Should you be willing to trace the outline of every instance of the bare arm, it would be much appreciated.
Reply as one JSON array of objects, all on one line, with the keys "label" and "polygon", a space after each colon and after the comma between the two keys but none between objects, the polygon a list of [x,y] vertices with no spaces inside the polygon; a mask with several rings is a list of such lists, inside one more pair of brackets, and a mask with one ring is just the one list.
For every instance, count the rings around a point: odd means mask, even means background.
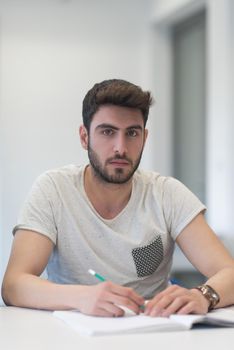
[{"label": "bare arm", "polygon": [[[178,239],[178,243],[182,250],[193,265],[204,275],[208,278],[206,283],[212,286],[217,291],[220,296],[220,303],[216,306],[221,307],[234,304],[234,296],[233,292],[234,288],[234,260],[222,243],[207,224],[202,214],[200,214],[196,219],[193,224],[191,223],[186,232],[182,232]],[[194,241],[194,237],[197,236]]]},{"label": "bare arm", "polygon": [[46,309],[52,310],[59,309],[77,309],[84,313],[88,314],[104,316],[118,316],[123,315],[123,310],[116,305],[121,305],[126,307],[137,313],[140,311],[139,306],[144,303],[143,298],[136,294],[132,289],[120,286],[110,282],[106,282],[95,286],[75,285],[63,285],[53,283],[40,277],[47,264],[53,249],[53,244],[51,240],[41,234],[31,231],[19,230],[16,234],[13,243],[12,250],[7,269],[4,278],[2,288],[2,297],[6,304],[24,307]]},{"label": "bare arm", "polygon": [[[178,244],[191,263],[204,275],[209,279],[205,282],[216,290],[220,297],[220,301],[216,307],[222,307],[234,304],[234,259],[233,259],[205,221],[203,214],[199,214],[181,233],[176,240]],[[152,316],[160,315],[167,316],[175,312],[183,314],[192,313],[207,313],[209,304],[208,302],[198,290],[194,289],[189,290],[178,286],[171,286],[159,294],[149,302],[146,309],[146,313]]]}]

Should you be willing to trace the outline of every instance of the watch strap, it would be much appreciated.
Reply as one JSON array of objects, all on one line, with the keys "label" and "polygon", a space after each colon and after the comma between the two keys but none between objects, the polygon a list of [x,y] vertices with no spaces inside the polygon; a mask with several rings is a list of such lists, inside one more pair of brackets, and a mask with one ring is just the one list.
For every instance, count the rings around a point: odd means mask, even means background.
[{"label": "watch strap", "polygon": [[200,285],[194,288],[198,290],[203,294],[203,295],[209,302],[209,306],[208,311],[212,310],[218,303],[220,300],[220,298],[217,292],[210,286],[206,284],[202,284],[204,285]]}]

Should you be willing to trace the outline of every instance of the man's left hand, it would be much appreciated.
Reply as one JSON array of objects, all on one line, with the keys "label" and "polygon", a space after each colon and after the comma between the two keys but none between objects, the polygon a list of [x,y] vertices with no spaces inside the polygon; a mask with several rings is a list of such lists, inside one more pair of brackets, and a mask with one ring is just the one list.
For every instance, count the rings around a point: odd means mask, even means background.
[{"label": "man's left hand", "polygon": [[149,301],[145,307],[145,314],[151,316],[156,316],[167,317],[174,313],[181,314],[191,314],[189,313],[198,314],[206,314],[208,311],[209,303],[201,293],[199,290],[193,289],[187,289],[177,285],[173,285],[168,287],[163,291],[158,294],[152,299]]}]

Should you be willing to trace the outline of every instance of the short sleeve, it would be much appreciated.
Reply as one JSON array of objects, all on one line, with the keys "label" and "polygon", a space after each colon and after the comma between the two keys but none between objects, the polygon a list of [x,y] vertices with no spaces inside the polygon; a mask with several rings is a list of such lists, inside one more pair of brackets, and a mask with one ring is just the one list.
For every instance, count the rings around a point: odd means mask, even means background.
[{"label": "short sleeve", "polygon": [[167,224],[168,229],[174,241],[181,232],[199,213],[206,210],[205,205],[184,185],[179,181],[171,177],[168,177],[164,184],[163,197],[163,208],[164,214]]},{"label": "short sleeve", "polygon": [[51,239],[54,244],[56,244],[57,236],[57,230],[55,216],[56,218],[56,212],[59,205],[57,192],[53,182],[48,174],[43,174],[36,180],[23,206],[19,217],[17,226],[15,226],[13,230],[13,234],[20,229],[30,230],[35,231],[44,235]]}]

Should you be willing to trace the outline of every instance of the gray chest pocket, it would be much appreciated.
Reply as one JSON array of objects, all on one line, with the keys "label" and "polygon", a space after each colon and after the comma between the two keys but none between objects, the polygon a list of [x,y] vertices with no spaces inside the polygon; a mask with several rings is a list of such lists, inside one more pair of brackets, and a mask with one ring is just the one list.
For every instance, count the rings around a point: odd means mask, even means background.
[{"label": "gray chest pocket", "polygon": [[148,245],[140,247],[135,248],[132,250],[132,254],[136,269],[138,278],[139,277],[143,277],[148,276],[155,272],[161,263],[163,259],[164,252],[163,247],[161,236],[157,236],[157,238],[152,242]]}]

